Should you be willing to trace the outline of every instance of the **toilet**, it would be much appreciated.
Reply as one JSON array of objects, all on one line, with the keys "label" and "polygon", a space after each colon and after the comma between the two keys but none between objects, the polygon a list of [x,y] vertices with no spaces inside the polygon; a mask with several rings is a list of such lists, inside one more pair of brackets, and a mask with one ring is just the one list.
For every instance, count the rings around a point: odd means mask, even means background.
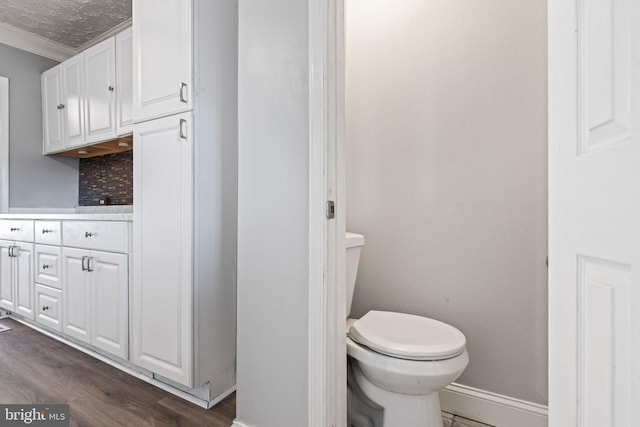
[{"label": "toilet", "polygon": [[[348,425],[355,427],[443,427],[438,392],[459,377],[469,362],[465,336],[458,329],[445,323],[425,317],[402,313],[372,310],[359,319],[347,319],[348,389],[349,396],[348,409]],[[347,317],[350,313],[361,249],[365,242],[362,235],[346,232]]]}]

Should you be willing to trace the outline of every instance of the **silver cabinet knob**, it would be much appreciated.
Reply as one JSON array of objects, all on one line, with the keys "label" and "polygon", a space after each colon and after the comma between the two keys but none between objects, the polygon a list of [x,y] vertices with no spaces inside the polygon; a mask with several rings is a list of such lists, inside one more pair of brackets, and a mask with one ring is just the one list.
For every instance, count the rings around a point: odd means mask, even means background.
[{"label": "silver cabinet knob", "polygon": [[53,231],[54,230],[46,229],[42,229],[42,234],[52,233]]},{"label": "silver cabinet knob", "polygon": [[93,233],[91,232],[85,232],[85,238],[88,238],[93,236]]},{"label": "silver cabinet knob", "polygon": [[108,90],[111,92],[115,91],[114,90],[114,87],[112,86],[108,86]]},{"label": "silver cabinet knob", "polygon": [[10,230],[11,232],[18,231],[21,229],[17,227],[11,227]]},{"label": "silver cabinet knob", "polygon": [[43,271],[44,270],[51,268],[51,266],[47,264],[44,264],[42,267]]},{"label": "silver cabinet knob", "polygon": [[48,306],[42,306],[42,311],[45,311],[50,309],[50,307]]},{"label": "silver cabinet knob", "polygon": [[59,110],[61,110],[65,108],[65,105],[64,104],[60,104],[55,107]]}]

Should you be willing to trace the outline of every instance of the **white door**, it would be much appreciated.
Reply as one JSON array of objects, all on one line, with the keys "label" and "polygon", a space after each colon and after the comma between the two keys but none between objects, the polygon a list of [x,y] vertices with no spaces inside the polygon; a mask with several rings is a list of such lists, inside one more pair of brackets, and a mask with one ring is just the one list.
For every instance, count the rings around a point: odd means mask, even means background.
[{"label": "white door", "polygon": [[63,150],[64,146],[63,124],[62,103],[62,97],[61,78],[60,73],[61,67],[57,66],[43,73],[41,79],[42,89],[43,139],[43,153],[48,153]]},{"label": "white door", "polygon": [[116,138],[116,108],[115,45],[114,37],[112,37],[92,47],[82,53],[84,73],[85,95],[85,110],[86,142],[90,143]]},{"label": "white door", "polygon": [[60,65],[61,73],[63,101],[60,106],[63,118],[63,139],[65,148],[73,147],[84,144],[85,140],[84,135],[84,109],[83,76],[81,55],[77,55],[67,60]]},{"label": "white door", "polygon": [[192,386],[193,312],[192,289],[192,160],[192,120],[190,114],[181,114],[134,125],[134,204],[134,257],[135,262],[132,298],[132,317],[131,360],[140,366],[187,386]]},{"label": "white door", "polygon": [[122,358],[127,358],[128,330],[128,283],[127,256],[123,254],[117,254],[104,252],[92,251],[88,266],[91,278],[91,320],[92,333],[91,342],[95,346]]},{"label": "white door", "polygon": [[34,319],[34,312],[33,308],[34,300],[33,288],[34,284],[33,262],[34,258],[34,245],[31,243],[26,243],[16,242],[14,252],[14,260],[15,264],[13,281],[15,288],[15,312],[27,318]]},{"label": "white door", "polygon": [[549,426],[625,427],[637,425],[637,407],[640,400],[640,369],[637,362],[640,354],[640,25],[640,3],[636,0],[558,0],[549,2],[549,303]]},{"label": "white door", "polygon": [[132,29],[130,28],[115,36],[116,50],[116,85],[117,89],[116,106],[116,121],[117,135],[121,136],[129,134],[133,131],[133,56]]},{"label": "white door", "polygon": [[90,251],[68,248],[63,248],[62,252],[63,272],[63,287],[62,291],[63,301],[63,333],[87,343],[91,342],[90,333],[90,279],[87,265],[87,261],[90,255]]},{"label": "white door", "polygon": [[133,7],[134,83],[133,109],[134,121],[138,122],[190,110],[192,99],[191,93],[192,87],[192,0],[186,0],[133,0]]},{"label": "white door", "polygon": [[0,240],[0,307],[10,311],[15,311],[15,292],[13,282],[13,257],[10,256],[11,248],[13,244],[13,241]]}]

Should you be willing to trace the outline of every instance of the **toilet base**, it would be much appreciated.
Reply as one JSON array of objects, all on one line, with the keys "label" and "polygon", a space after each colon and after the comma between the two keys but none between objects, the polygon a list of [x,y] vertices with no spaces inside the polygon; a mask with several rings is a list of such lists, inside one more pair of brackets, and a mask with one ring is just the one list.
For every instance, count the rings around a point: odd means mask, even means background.
[{"label": "toilet base", "polygon": [[368,380],[356,362],[352,364],[353,376],[356,381],[357,385],[368,398],[383,408],[383,426],[388,427],[394,426],[413,427],[443,427],[439,396],[437,391],[424,395],[409,395],[390,392],[377,386]]}]

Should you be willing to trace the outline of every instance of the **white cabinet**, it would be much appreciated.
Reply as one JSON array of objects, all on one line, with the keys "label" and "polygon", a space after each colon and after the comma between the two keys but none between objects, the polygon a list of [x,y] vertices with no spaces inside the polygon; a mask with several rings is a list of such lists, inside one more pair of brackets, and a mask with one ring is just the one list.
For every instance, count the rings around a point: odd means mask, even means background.
[{"label": "white cabinet", "polygon": [[88,49],[81,54],[84,68],[86,133],[85,138],[87,144],[116,138],[116,86],[115,45],[115,38],[111,37]]},{"label": "white cabinet", "polygon": [[54,153],[114,139],[118,136],[128,135],[132,132],[133,114],[132,97],[133,87],[133,55],[132,32],[128,29],[90,48],[42,74],[43,124],[43,154]]},{"label": "white cabinet", "polygon": [[0,307],[16,313],[32,320],[34,316],[33,303],[34,305],[33,290],[33,259],[34,245],[30,243],[2,240],[0,240]]},{"label": "white cabinet", "polygon": [[133,0],[134,75],[134,261],[131,301],[131,361],[155,374],[156,378],[164,378],[191,388],[190,393],[210,400],[228,393],[235,384],[235,371],[237,182],[237,5],[234,1],[223,2],[204,0]]},{"label": "white cabinet", "polygon": [[43,150],[44,154],[60,151],[71,147],[83,145],[85,141],[84,130],[83,75],[81,56],[76,56],[43,73],[41,78],[42,88],[43,116]]},{"label": "white cabinet", "polygon": [[37,322],[59,332],[62,332],[61,311],[62,303],[61,290],[42,285],[35,283],[35,313],[36,311],[35,319]]},{"label": "white cabinet", "polygon": [[63,305],[62,328],[64,333],[77,339],[122,358],[127,358],[128,344],[128,261],[126,255],[113,253],[63,247],[62,251],[63,273]]},{"label": "white cabinet", "polygon": [[57,66],[46,71],[42,75],[42,101],[43,109],[42,113],[43,119],[43,149],[44,153],[59,151],[64,148],[64,141],[63,118],[61,108],[63,96],[62,98],[61,66]]},{"label": "white cabinet", "polygon": [[61,289],[61,249],[59,246],[35,245],[35,282],[56,288]]},{"label": "white cabinet", "polygon": [[128,28],[115,36],[116,70],[116,86],[117,90],[116,105],[116,131],[119,136],[131,134],[133,130],[133,46],[132,29]]},{"label": "white cabinet", "polygon": [[62,90],[63,98],[61,106],[60,105],[63,118],[63,134],[64,148],[70,148],[83,145],[85,141],[84,105],[83,92],[83,64],[80,56],[76,56],[67,60],[60,65],[62,82]]},{"label": "white cabinet", "polygon": [[139,365],[181,384],[192,386],[192,296],[192,272],[190,266],[192,257],[191,234],[192,143],[189,130],[192,123],[189,112],[181,115],[162,118],[136,125],[134,131],[135,146],[134,151],[134,196],[136,211],[134,222],[134,267],[132,360]]},{"label": "white cabinet", "polygon": [[134,85],[133,110],[135,123],[185,111],[191,110],[192,90],[192,49],[193,43],[192,20],[192,0],[165,0],[161,2],[154,0],[133,0],[133,31],[134,55]]}]

